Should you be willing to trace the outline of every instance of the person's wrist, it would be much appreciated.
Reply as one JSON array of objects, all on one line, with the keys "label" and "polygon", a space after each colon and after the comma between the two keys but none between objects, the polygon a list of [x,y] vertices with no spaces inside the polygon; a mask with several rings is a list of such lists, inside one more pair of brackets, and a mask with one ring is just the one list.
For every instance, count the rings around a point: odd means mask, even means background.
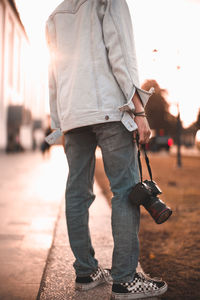
[{"label": "person's wrist", "polygon": [[139,112],[136,111],[133,113],[135,117],[146,117],[145,111],[144,110],[142,111],[137,111]]},{"label": "person's wrist", "polygon": [[146,112],[143,110],[134,110],[134,114],[141,114]]},{"label": "person's wrist", "polygon": [[146,118],[148,116],[144,115],[137,115],[139,116],[135,116],[135,118],[141,117]]}]

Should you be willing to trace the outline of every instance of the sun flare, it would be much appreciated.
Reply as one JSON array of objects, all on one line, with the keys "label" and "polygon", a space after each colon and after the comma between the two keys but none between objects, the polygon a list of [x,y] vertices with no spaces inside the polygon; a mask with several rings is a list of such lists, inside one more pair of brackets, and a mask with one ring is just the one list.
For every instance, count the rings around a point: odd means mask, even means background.
[{"label": "sun flare", "polygon": [[[133,22],[136,44],[138,61],[141,83],[146,79],[156,79],[161,87],[168,90],[168,101],[173,107],[179,103],[181,113],[181,117],[186,127],[196,120],[197,113],[200,107],[198,95],[195,88],[198,84],[200,76],[200,61],[199,57],[200,49],[200,39],[196,39],[200,25],[200,1],[178,0],[167,0],[163,1],[155,0],[127,0]],[[46,2],[18,0],[16,2],[23,22],[31,42],[32,55],[38,57],[36,66],[33,58],[33,69],[34,75],[36,78],[39,72],[43,76],[47,76],[48,52],[45,42],[45,22],[52,11],[62,1],[56,0],[49,0],[47,6]]]}]

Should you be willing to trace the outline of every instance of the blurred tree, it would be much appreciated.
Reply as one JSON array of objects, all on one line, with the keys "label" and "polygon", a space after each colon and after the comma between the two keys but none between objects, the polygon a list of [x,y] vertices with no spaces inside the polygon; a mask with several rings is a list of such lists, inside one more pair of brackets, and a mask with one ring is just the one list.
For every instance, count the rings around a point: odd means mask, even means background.
[{"label": "blurred tree", "polygon": [[191,124],[186,130],[189,132],[193,133],[194,137],[196,134],[196,133],[200,128],[200,110],[199,110],[196,121]]},{"label": "blurred tree", "polygon": [[151,128],[155,130],[157,136],[161,132],[159,131],[163,131],[165,135],[169,135],[173,137],[175,140],[176,134],[176,126],[177,122],[176,117],[175,117],[169,113],[169,105],[165,99],[166,93],[167,95],[167,90],[165,89],[161,89],[159,85],[156,80],[147,80],[142,86],[143,89],[148,90],[152,87],[154,87],[155,91],[155,92],[150,98],[147,104],[145,109],[147,114],[148,121]]},{"label": "blurred tree", "polygon": [[197,132],[200,128],[200,110],[199,110],[196,121],[192,123],[189,127],[184,130],[185,134],[188,135],[192,136],[193,140],[192,144],[194,144],[195,138]]},{"label": "blurred tree", "polygon": [[199,110],[196,122],[196,127],[198,131],[200,128],[200,108]]}]

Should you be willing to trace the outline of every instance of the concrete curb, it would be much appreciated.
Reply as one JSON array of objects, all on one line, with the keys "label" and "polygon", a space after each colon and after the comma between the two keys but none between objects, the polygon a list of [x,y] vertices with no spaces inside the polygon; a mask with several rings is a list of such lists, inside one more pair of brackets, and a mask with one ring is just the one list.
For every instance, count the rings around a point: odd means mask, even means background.
[{"label": "concrete curb", "polygon": [[46,276],[48,263],[50,259],[51,253],[54,243],[56,235],[58,224],[61,217],[61,211],[63,207],[62,202],[60,204],[59,210],[56,221],[55,220],[55,224],[52,236],[52,240],[51,247],[50,247],[48,252],[45,266],[43,272],[40,285],[38,292],[38,294],[36,300],[40,300],[40,298],[43,288],[44,290],[45,282],[45,278]]}]

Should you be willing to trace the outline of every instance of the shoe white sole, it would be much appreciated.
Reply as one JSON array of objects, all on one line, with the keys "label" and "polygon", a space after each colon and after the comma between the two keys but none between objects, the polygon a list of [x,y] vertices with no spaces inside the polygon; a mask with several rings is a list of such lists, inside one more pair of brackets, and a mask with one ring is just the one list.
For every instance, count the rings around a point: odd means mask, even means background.
[{"label": "shoe white sole", "polygon": [[86,291],[91,289],[99,285],[106,283],[106,282],[104,278],[103,278],[99,279],[99,280],[88,283],[76,283],[75,281],[75,289],[79,291]]},{"label": "shoe white sole", "polygon": [[163,287],[158,290],[152,291],[145,294],[146,293],[118,293],[112,292],[111,297],[112,300],[122,300],[126,299],[128,300],[141,299],[141,300],[143,299],[148,300],[146,299],[151,299],[153,298],[155,300],[155,297],[157,297],[163,294],[167,291],[168,286],[166,283]]}]

